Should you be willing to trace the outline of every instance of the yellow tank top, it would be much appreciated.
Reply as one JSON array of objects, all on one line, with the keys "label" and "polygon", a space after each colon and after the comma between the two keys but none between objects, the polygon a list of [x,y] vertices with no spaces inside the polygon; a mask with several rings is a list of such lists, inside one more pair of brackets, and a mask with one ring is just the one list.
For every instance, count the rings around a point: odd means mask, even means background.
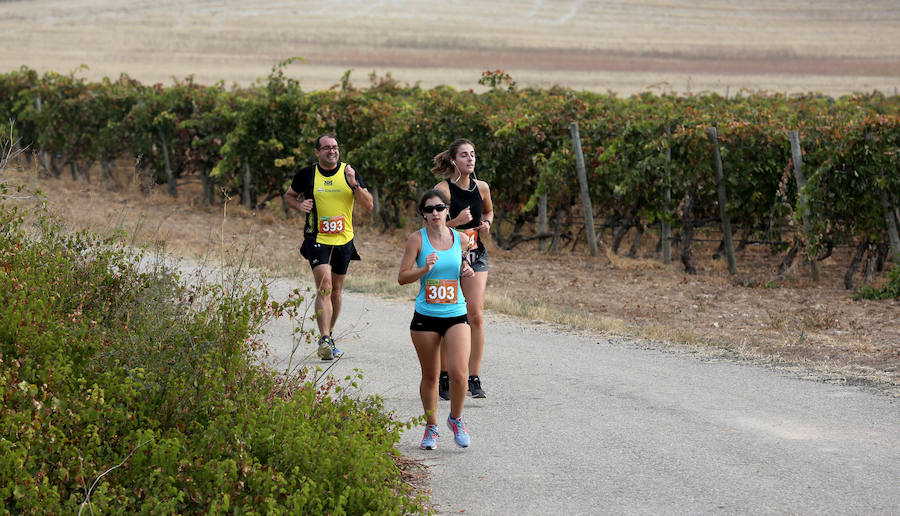
[{"label": "yellow tank top", "polygon": [[346,163],[342,162],[336,173],[328,178],[320,173],[318,165],[315,165],[313,191],[315,207],[314,213],[318,220],[312,221],[317,227],[317,242],[328,245],[342,245],[351,241],[353,237],[352,215],[354,203],[353,191],[347,183],[345,175]]}]

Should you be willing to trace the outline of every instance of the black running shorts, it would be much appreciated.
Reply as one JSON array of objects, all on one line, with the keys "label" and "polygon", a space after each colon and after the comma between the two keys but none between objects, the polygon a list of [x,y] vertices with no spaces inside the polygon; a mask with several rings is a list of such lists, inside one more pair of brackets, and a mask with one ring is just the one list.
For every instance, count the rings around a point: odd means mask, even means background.
[{"label": "black running shorts", "polygon": [[413,319],[410,324],[410,331],[424,331],[437,333],[443,337],[448,330],[453,326],[459,324],[468,324],[467,315],[446,318],[427,316],[414,311]]},{"label": "black running shorts", "polygon": [[345,275],[348,271],[350,260],[361,260],[355,248],[353,240],[343,245],[336,246],[318,243],[311,239],[304,239],[300,249],[301,255],[307,259],[313,269],[318,266],[323,264],[327,264],[331,265],[333,274]]}]

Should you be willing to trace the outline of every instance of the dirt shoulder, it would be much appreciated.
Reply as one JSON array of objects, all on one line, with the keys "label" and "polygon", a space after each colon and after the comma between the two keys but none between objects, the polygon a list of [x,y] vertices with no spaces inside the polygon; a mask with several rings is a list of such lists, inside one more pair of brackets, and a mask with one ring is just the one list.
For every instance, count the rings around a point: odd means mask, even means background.
[{"label": "dirt shoulder", "polygon": [[[605,244],[598,257],[590,257],[584,243],[554,255],[540,252],[535,242],[506,251],[489,244],[490,270],[487,308],[524,316],[547,323],[566,323],[588,331],[643,337],[658,346],[675,347],[708,356],[748,360],[795,371],[802,376],[829,382],[866,385],[892,396],[900,396],[900,301],[854,301],[842,284],[852,249],[836,248],[834,256],[820,263],[820,281],[813,284],[807,269],[797,264],[782,277],[774,275],[782,256],[772,255],[767,248],[749,246],[737,255],[738,275],[729,276],[724,260],[713,260],[714,241],[695,245],[696,275],[685,275],[679,262],[664,266],[655,256],[655,238],[646,236],[635,260],[623,256],[630,245],[627,238],[618,257]],[[183,184],[179,200],[157,193],[144,196],[124,178],[115,184],[86,183],[65,178],[39,179],[35,173],[7,173],[7,181],[41,188],[49,209],[74,229],[89,228],[102,234],[122,229],[134,242],[181,255],[219,260],[245,260],[283,275],[305,277],[310,273],[296,251],[303,234],[300,217],[287,218],[278,210],[251,212],[235,205],[204,207],[197,203],[196,184]],[[408,293],[395,285],[397,259],[410,228],[383,234],[360,214],[357,242],[363,261],[353,264],[346,287],[391,296],[404,296]],[[877,273],[875,283],[884,282],[884,273]]]}]

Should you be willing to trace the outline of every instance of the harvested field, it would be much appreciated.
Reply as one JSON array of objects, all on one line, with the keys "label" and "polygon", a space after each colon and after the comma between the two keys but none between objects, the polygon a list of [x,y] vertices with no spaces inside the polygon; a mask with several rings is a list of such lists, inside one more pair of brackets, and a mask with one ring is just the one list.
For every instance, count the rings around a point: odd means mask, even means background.
[{"label": "harvested field", "polygon": [[891,1],[830,1],[790,4],[768,0],[742,5],[724,1],[609,2],[549,1],[452,2],[398,1],[275,2],[258,0],[173,2],[91,0],[76,2],[42,0],[0,2],[0,26],[6,37],[0,52],[0,69],[11,70],[23,65],[43,71],[72,72],[84,63],[89,68],[76,73],[94,79],[126,73],[144,82],[169,82],[192,74],[201,83],[220,81],[246,85],[267,74],[275,63],[294,55],[307,59],[289,70],[308,89],[326,88],[336,84],[347,69],[353,69],[353,81],[365,85],[371,72],[428,87],[440,84],[477,89],[481,71],[503,68],[521,85],[539,87],[558,85],[597,91],[611,90],[625,95],[649,89],[655,91],[736,93],[742,89],[788,92],[815,91],[836,95],[856,91],[894,91],[900,84],[900,6]]}]

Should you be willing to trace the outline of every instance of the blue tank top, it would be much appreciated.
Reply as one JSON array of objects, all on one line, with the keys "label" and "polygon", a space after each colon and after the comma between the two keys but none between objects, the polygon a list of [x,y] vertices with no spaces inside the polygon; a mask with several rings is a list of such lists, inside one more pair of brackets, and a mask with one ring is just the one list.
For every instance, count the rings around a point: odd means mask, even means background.
[{"label": "blue tank top", "polygon": [[[433,268],[420,279],[420,288],[415,303],[415,311],[426,316],[447,318],[461,316],[467,313],[465,299],[461,289],[460,280],[460,269],[462,262],[462,252],[459,235],[456,231],[448,228],[453,236],[453,243],[449,249],[444,251],[435,250],[429,241],[426,229],[422,227],[421,231],[422,241],[422,247],[415,264],[419,267],[425,266],[425,258],[433,252],[437,253],[438,259]],[[455,296],[456,302],[449,302]]]}]

